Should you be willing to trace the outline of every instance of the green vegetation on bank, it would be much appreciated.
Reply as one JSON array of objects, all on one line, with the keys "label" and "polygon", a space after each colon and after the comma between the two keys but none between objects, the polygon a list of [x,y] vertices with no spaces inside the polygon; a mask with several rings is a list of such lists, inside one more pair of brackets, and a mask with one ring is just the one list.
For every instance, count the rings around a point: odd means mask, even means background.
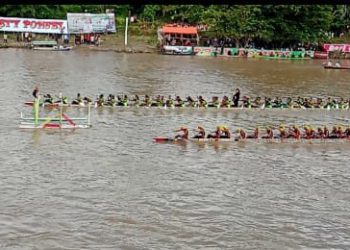
[{"label": "green vegetation on bank", "polygon": [[267,44],[271,47],[287,47],[302,43],[338,42],[345,42],[349,41],[350,21],[350,5],[206,5],[88,5],[1,5],[0,10],[0,16],[65,19],[68,12],[76,12],[103,13],[108,9],[113,9],[116,15],[117,27],[122,31],[126,16],[136,16],[136,22],[130,25],[130,32],[135,35],[147,37],[150,43],[156,42],[156,29],[164,23],[175,22],[182,22],[192,24],[206,24],[208,28],[206,32],[202,32],[203,36],[229,37],[234,40],[236,47],[246,45],[252,42],[257,45],[263,46]]}]

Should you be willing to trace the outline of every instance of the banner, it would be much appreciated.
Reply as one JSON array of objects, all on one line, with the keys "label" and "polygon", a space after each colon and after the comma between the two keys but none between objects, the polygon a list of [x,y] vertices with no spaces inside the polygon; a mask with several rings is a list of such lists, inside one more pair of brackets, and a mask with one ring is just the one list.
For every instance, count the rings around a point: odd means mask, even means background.
[{"label": "banner", "polygon": [[4,17],[0,17],[0,32],[29,32],[36,33],[67,34],[67,21],[63,20],[51,19],[42,19],[22,18]]},{"label": "banner", "polygon": [[101,14],[81,13],[67,13],[67,17],[68,29],[69,33],[99,33],[112,32],[116,32],[115,18],[114,13]]},{"label": "banner", "polygon": [[215,56],[217,53],[217,49],[213,47],[194,47],[194,51],[196,55],[201,56]]},{"label": "banner", "polygon": [[326,52],[339,51],[343,52],[348,53],[350,52],[350,44],[324,44],[323,47]]}]

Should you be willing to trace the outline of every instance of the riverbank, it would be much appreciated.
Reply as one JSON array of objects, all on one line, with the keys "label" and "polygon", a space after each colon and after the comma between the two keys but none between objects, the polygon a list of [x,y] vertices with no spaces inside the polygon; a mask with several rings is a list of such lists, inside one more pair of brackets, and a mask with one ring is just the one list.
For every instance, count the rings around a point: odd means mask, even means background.
[{"label": "riverbank", "polygon": [[[154,41],[154,37],[148,36],[144,36],[128,35],[128,42],[126,47],[125,45],[125,39],[124,35],[120,34],[109,34],[107,35],[101,35],[101,43],[99,46],[87,44],[77,45],[74,44],[74,36],[70,37],[69,45],[74,47],[76,49],[81,49],[95,51],[104,51],[108,52],[112,51],[120,53],[158,53],[158,49]],[[29,48],[30,43],[27,42],[17,41],[15,35],[11,34],[8,37],[6,44],[2,38],[0,41],[0,48],[22,48],[26,49]],[[37,35],[34,40],[52,40],[46,35]],[[61,43],[61,41],[58,42]]]}]

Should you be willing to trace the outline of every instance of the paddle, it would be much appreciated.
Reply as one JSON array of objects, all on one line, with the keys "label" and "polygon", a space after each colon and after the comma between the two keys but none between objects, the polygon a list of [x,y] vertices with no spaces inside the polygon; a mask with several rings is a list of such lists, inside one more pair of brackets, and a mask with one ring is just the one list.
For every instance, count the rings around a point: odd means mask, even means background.
[{"label": "paddle", "polygon": [[154,141],[159,143],[162,142],[166,142],[172,141],[176,140],[171,138],[165,137],[156,137],[155,136]]}]

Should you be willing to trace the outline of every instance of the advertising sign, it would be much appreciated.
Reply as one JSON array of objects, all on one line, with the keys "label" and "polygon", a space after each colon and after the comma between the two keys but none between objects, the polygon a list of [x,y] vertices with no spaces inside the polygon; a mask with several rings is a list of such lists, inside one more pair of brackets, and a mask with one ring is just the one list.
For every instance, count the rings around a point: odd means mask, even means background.
[{"label": "advertising sign", "polygon": [[350,44],[324,44],[323,47],[326,52],[331,51],[341,51],[347,53],[349,53],[350,51]]},{"label": "advertising sign", "polygon": [[47,19],[38,19],[26,18],[4,17],[0,17],[0,31],[5,32],[29,32],[36,33],[67,34],[67,20]]},{"label": "advertising sign", "polygon": [[73,34],[82,33],[99,33],[112,32],[116,32],[115,18],[114,13],[99,14],[83,13],[67,13],[68,32]]}]

